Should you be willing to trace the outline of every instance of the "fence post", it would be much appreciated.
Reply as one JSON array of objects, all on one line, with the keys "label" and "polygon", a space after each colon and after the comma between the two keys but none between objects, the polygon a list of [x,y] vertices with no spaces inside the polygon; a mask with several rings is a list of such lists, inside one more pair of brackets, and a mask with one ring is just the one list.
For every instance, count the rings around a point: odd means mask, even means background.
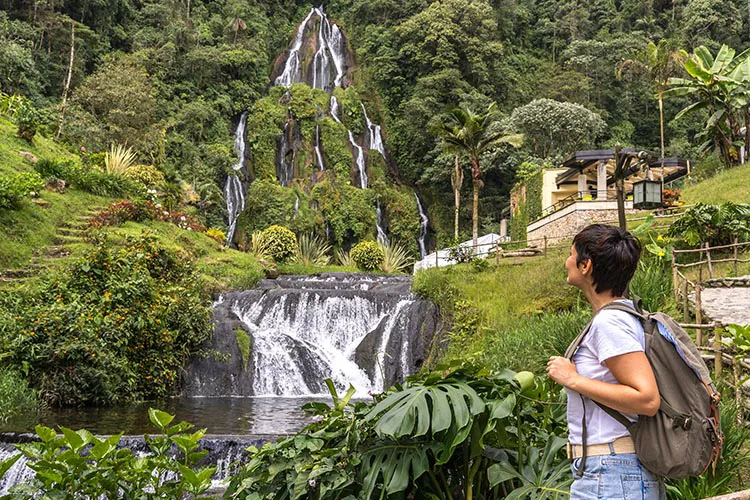
[{"label": "fence post", "polygon": [[[743,408],[742,401],[742,387],[740,383],[740,364],[739,359],[734,358],[732,361],[733,374],[734,378],[735,390],[735,397],[738,408]],[[737,415],[737,422],[738,426],[743,424],[743,413],[741,410]]]},{"label": "fence post", "polygon": [[[698,282],[696,283],[695,298],[695,309],[696,323],[701,326],[702,322],[701,296],[702,268],[702,264],[699,268],[699,273]],[[702,346],[703,328],[696,328],[696,342],[698,346]]]},{"label": "fence post", "polygon": [[709,274],[709,278],[713,280],[713,272],[710,253],[710,247],[708,242],[707,241],[705,245],[706,251],[706,256]]},{"label": "fence post", "polygon": [[546,256],[547,254],[548,238],[545,234],[544,238],[544,242],[543,255]]},{"label": "fence post", "polygon": [[722,359],[721,342],[720,332],[721,328],[715,324],[714,329],[714,335],[713,348],[715,352],[714,362],[714,366],[715,378],[717,379],[721,376],[723,365]]},{"label": "fence post", "polygon": [[734,276],[737,277],[738,275],[738,238],[739,237],[735,236],[733,241],[734,247],[734,260],[733,264],[734,270]]},{"label": "fence post", "polygon": [[673,291],[675,300],[678,300],[679,287],[678,278],[678,273],[676,265],[675,256],[673,252],[671,257],[672,263],[672,267],[673,287]]},{"label": "fence post", "polygon": [[687,324],[689,321],[689,310],[688,287],[689,283],[686,277],[684,281],[683,292],[683,321]]}]

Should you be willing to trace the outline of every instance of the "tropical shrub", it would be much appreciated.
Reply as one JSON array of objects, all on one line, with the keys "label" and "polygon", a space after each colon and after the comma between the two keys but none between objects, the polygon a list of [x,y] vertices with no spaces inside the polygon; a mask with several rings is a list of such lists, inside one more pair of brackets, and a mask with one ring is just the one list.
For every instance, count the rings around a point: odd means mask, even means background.
[{"label": "tropical shrub", "polygon": [[319,237],[314,235],[308,235],[304,234],[299,236],[298,241],[298,246],[297,251],[292,259],[293,262],[307,266],[324,266],[330,264],[330,255],[331,247],[326,241]]},{"label": "tropical shrub", "polygon": [[133,180],[149,188],[159,186],[165,182],[165,178],[164,173],[154,166],[152,165],[146,165],[141,164],[137,165],[133,165],[126,169],[124,175],[128,178]]},{"label": "tropical shrub", "polygon": [[565,411],[564,404],[542,404],[536,399],[548,397],[549,387],[533,385],[533,376],[507,371],[492,373],[461,365],[445,366],[433,372],[412,377],[369,402],[351,402],[354,388],[340,398],[331,381],[326,380],[333,398],[333,406],[322,403],[308,403],[303,408],[318,419],[296,435],[251,451],[251,459],[232,479],[226,494],[228,498],[278,498],[329,499],[351,497],[366,499],[397,495],[404,498],[492,498],[505,496],[547,498],[558,492],[564,497],[571,481],[569,465],[562,452]]},{"label": "tropical shrub", "polygon": [[0,423],[4,422],[14,415],[35,410],[38,405],[37,396],[35,391],[29,387],[28,383],[19,372],[5,367],[0,367]]},{"label": "tropical shrub", "polygon": [[205,234],[219,243],[223,245],[226,241],[226,236],[225,232],[220,229],[216,228],[210,228],[205,231]]},{"label": "tropical shrub", "polygon": [[158,205],[149,200],[122,200],[112,204],[92,217],[89,222],[90,227],[99,228],[105,226],[117,226],[129,221],[142,222],[152,220],[172,223],[185,230],[204,232],[205,228],[196,218],[181,211],[171,212],[163,209]]},{"label": "tropical shrub", "polygon": [[28,99],[21,99],[14,111],[13,118],[17,125],[17,135],[28,142],[31,143],[38,130],[41,120],[41,114]]},{"label": "tropical shrub", "polygon": [[145,437],[149,452],[142,456],[126,448],[117,447],[123,434],[100,438],[85,430],[74,431],[60,426],[59,431],[40,425],[35,428],[39,440],[16,445],[20,453],[0,463],[0,477],[22,456],[26,457],[30,466],[36,473],[29,482],[12,486],[10,499],[29,500],[39,498],[70,498],[73,490],[77,498],[197,498],[209,489],[215,467],[198,467],[197,463],[208,451],[198,451],[199,441],[205,434],[205,429],[189,432],[194,426],[186,422],[170,425],[175,417],[156,409],[149,409],[149,418],[160,434]]},{"label": "tropical shrub", "polygon": [[54,177],[65,180],[70,186],[101,196],[123,196],[139,190],[130,179],[120,176],[115,176],[93,169],[85,167],[70,160],[58,160],[40,159],[33,167],[43,178]]},{"label": "tropical shrub", "polygon": [[137,238],[129,237],[123,247],[117,247],[103,239],[74,263],[66,275],[51,279],[38,291],[5,304],[13,321],[5,324],[0,339],[0,356],[8,366],[28,371],[28,377],[44,401],[56,405],[105,404],[170,396],[178,386],[183,364],[200,349],[210,335],[210,301],[192,267],[185,257],[158,245],[154,237],[143,235]]},{"label": "tropical shrub", "polygon": [[374,271],[380,269],[383,264],[385,256],[385,253],[382,247],[377,243],[373,241],[363,241],[354,246],[350,252],[351,258],[358,268],[365,271]]},{"label": "tropical shrub", "polygon": [[398,244],[393,243],[389,245],[382,245],[383,255],[383,261],[381,267],[382,270],[389,273],[394,273],[403,272],[413,264],[413,260],[404,247]]},{"label": "tropical shrub", "polygon": [[713,246],[732,243],[736,236],[741,242],[750,240],[750,204],[736,204],[729,201],[719,206],[700,203],[689,209],[671,224],[666,234],[671,237],[680,239],[690,246],[695,246],[707,242]]},{"label": "tropical shrub", "polygon": [[294,256],[298,250],[297,240],[293,232],[285,227],[277,225],[273,225],[262,231],[263,238],[267,246],[267,250],[270,255],[275,261],[280,263],[285,262]]},{"label": "tropical shrub", "polygon": [[21,172],[5,175],[0,175],[0,209],[15,207],[20,200],[29,196],[33,196],[40,192],[44,186],[44,181],[38,173],[34,172]]},{"label": "tropical shrub", "polygon": [[344,267],[355,267],[355,265],[351,258],[351,253],[341,249],[337,249],[335,252],[336,261],[340,265]]}]

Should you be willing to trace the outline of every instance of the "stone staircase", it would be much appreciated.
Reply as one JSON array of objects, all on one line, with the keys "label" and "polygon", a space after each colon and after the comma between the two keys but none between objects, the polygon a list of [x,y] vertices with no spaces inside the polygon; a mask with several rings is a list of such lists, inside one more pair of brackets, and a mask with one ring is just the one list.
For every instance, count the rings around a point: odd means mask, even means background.
[{"label": "stone staircase", "polygon": [[59,260],[72,255],[72,245],[86,243],[90,220],[105,207],[98,206],[90,208],[80,215],[58,226],[52,244],[41,248],[36,251],[27,265],[21,268],[0,269],[0,286],[6,286],[20,284],[28,280],[54,268],[59,264]]}]

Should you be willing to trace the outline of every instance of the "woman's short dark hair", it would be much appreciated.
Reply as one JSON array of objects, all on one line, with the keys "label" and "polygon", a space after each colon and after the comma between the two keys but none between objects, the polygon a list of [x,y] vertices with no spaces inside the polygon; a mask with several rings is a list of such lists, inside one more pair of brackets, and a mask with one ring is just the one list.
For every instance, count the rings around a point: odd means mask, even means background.
[{"label": "woman's short dark hair", "polygon": [[582,264],[589,260],[593,261],[592,277],[596,292],[601,293],[607,290],[611,290],[614,296],[620,296],[624,294],[628,284],[635,273],[641,253],[641,242],[627,231],[614,226],[609,226],[601,224],[594,224],[586,227],[575,236],[573,243],[577,252],[577,264]]}]

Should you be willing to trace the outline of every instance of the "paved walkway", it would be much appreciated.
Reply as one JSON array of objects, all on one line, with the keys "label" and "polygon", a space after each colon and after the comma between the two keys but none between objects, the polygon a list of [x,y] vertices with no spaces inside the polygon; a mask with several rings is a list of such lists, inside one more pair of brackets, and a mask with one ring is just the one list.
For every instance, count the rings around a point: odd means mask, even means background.
[{"label": "paved walkway", "polygon": [[[750,325],[750,287],[733,286],[728,288],[706,288],[701,291],[701,296],[702,308],[705,315],[712,320],[717,321],[723,324],[733,324]],[[694,295],[690,298],[694,305]]]}]

